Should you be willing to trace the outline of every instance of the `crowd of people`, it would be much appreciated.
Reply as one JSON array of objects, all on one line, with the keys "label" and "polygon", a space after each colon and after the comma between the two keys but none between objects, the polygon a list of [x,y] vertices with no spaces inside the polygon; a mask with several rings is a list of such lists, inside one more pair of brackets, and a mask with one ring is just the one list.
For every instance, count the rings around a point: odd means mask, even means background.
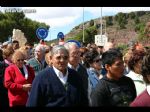
[{"label": "crowd of people", "polygon": [[18,40],[13,40],[12,43],[3,44],[0,49],[0,107],[11,107],[18,106],[31,107],[42,106],[53,107],[86,106],[94,107],[103,106],[125,106],[129,107],[144,106],[150,106],[150,50],[139,43],[129,48],[124,52],[115,46],[112,42],[108,42],[103,46],[98,46],[95,44],[90,44],[90,43],[85,46],[80,46],[75,42],[67,42],[60,45],[55,44],[47,45],[40,41],[35,47],[32,43],[26,42],[24,46],[20,46]]}]

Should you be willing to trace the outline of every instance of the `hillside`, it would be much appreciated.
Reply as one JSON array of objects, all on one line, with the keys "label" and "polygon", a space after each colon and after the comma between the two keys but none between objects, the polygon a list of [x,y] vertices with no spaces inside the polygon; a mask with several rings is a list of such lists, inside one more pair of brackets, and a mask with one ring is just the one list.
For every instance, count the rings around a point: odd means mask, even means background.
[{"label": "hillside", "polygon": [[[103,23],[103,34],[106,33],[109,39],[109,41],[113,41],[117,44],[120,43],[127,44],[132,41],[138,41],[142,42],[147,45],[150,44],[149,37],[144,36],[145,32],[146,24],[149,22],[150,18],[150,11],[136,11],[138,12],[124,13],[119,13],[113,16],[106,16],[102,18],[103,20],[102,25]],[[96,34],[100,34],[100,18],[97,18],[92,20],[84,22],[85,34],[86,32],[85,36],[86,40],[85,41],[86,43],[90,42],[94,42],[94,35]],[[65,37],[66,40],[70,39],[74,39],[82,42],[83,23],[82,23],[79,25],[74,27]],[[92,27],[95,31],[94,33],[90,33],[94,30],[91,30]],[[105,32],[105,28],[106,26],[106,30]],[[90,36],[87,35],[90,34]],[[90,31],[89,29],[90,27]],[[93,39],[90,39],[91,38]],[[91,41],[88,41],[89,40]]]}]

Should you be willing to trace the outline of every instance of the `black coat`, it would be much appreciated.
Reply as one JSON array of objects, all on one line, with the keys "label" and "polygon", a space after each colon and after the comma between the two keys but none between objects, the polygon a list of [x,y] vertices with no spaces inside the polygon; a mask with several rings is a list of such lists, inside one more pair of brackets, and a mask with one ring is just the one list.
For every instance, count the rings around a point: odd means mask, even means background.
[{"label": "black coat", "polygon": [[129,106],[129,105],[136,97],[136,91],[135,86],[133,82],[129,77],[123,76],[118,80],[116,81],[117,80],[108,79],[106,75],[101,79],[100,79],[96,87],[92,93],[91,97],[92,101],[92,106]]},{"label": "black coat", "polygon": [[81,83],[82,87],[83,85],[83,91],[85,95],[84,98],[84,102],[85,100],[84,105],[87,106],[89,105],[88,96],[88,76],[87,71],[85,67],[83,65],[79,64],[79,68],[77,69],[77,73],[78,73],[81,80],[82,85]]},{"label": "black coat", "polygon": [[9,102],[8,95],[8,91],[4,86],[4,76],[6,67],[10,66],[3,61],[1,62],[0,63],[0,107],[9,107]]},{"label": "black coat", "polygon": [[52,67],[47,67],[36,76],[32,84],[32,86],[30,94],[26,105],[27,107],[40,106],[46,106],[50,107],[59,106],[82,106],[84,101],[82,100],[84,100],[83,95],[84,97],[82,90],[83,92],[83,87],[82,89],[80,78],[76,71],[72,70],[73,69],[68,68],[68,72],[67,87],[67,91],[64,86],[61,82],[59,78],[57,76],[55,72]]}]

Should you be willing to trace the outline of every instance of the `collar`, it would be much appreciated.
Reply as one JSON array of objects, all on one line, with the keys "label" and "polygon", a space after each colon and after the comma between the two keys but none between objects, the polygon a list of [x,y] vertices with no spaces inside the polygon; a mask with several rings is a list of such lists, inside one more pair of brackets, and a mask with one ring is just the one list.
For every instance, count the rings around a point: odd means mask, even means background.
[{"label": "collar", "polygon": [[[25,79],[28,79],[28,71],[25,65],[23,65],[23,70],[25,74]],[[21,72],[19,68],[17,67],[19,70]]]},{"label": "collar", "polygon": [[68,68],[66,74],[64,76],[63,73],[53,66],[53,68],[57,76],[64,85],[67,83],[68,75]]},{"label": "collar", "polygon": [[140,74],[138,74],[134,72],[131,70],[130,71],[127,75],[128,76],[131,78],[133,79],[131,80],[136,80],[144,82],[143,80],[143,76]]},{"label": "collar", "polygon": [[4,62],[9,65],[13,64],[12,63],[6,59],[5,58]]},{"label": "collar", "polygon": [[76,71],[77,71],[79,67],[79,63],[75,69],[70,63],[68,63],[68,67],[75,70]]},{"label": "collar", "polygon": [[53,66],[53,68],[57,76],[61,78],[69,76],[68,75],[68,69],[65,75],[63,75],[63,73],[57,69],[57,68]]},{"label": "collar", "polygon": [[27,69],[25,65],[23,65],[23,69],[25,74],[25,79],[29,78],[28,77],[28,73]]}]

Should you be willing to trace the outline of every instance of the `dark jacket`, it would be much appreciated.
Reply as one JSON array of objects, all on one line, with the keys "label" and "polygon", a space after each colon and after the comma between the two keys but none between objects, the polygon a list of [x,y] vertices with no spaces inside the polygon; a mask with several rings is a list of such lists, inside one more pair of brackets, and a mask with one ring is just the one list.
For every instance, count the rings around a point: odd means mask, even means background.
[{"label": "dark jacket", "polygon": [[84,102],[85,100],[84,105],[87,106],[89,105],[88,96],[88,76],[86,68],[83,67],[83,65],[79,64],[79,68],[77,70],[77,74],[78,72],[80,79],[81,77],[81,83],[83,84],[81,84],[83,87],[83,91],[85,95],[84,96]]},{"label": "dark jacket", "polygon": [[105,75],[98,83],[95,89],[93,90],[91,98],[92,100],[92,106],[129,106],[129,105],[136,97],[136,91],[135,86],[133,82],[129,77],[123,76],[118,80],[116,81],[117,80],[108,79],[106,75]]},{"label": "dark jacket", "polygon": [[0,63],[0,107],[9,107],[8,93],[8,91],[4,86],[4,75],[6,67],[10,66],[3,61],[1,62]]},{"label": "dark jacket", "polygon": [[84,101],[82,101],[83,99],[82,97],[83,95],[80,78],[77,73],[77,72],[69,68],[68,69],[67,89],[67,91],[64,86],[61,82],[59,78],[57,76],[55,72],[52,67],[47,67],[37,75],[34,80],[32,86],[30,94],[26,105],[27,107],[42,106],[54,107],[55,106],[82,106]]}]

